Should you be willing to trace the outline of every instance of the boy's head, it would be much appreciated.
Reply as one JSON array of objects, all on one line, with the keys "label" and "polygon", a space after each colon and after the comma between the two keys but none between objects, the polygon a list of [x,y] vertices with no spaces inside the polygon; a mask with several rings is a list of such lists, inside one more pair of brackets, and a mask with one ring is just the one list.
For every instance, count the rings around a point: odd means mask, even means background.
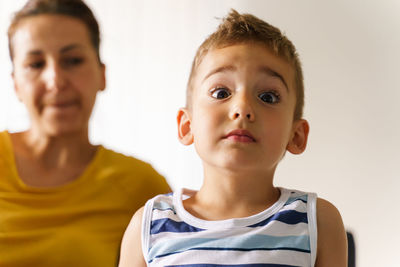
[{"label": "boy's head", "polygon": [[303,117],[304,95],[303,75],[300,61],[294,45],[283,35],[279,29],[250,14],[240,14],[236,11],[232,9],[228,16],[224,18],[218,29],[205,40],[198,49],[194,59],[187,87],[187,94],[186,105],[190,110],[192,103],[193,82],[197,69],[205,55],[211,50],[230,46],[245,43],[255,42],[264,45],[270,51],[277,56],[290,64],[294,70],[294,81],[296,93],[296,102],[294,112],[294,121]]},{"label": "boy's head", "polygon": [[287,150],[293,154],[300,154],[305,150],[309,128],[307,121],[302,119],[303,97],[303,78],[299,60],[293,45],[278,29],[249,14],[242,15],[232,10],[216,31],[205,40],[198,50],[193,65],[188,85],[187,107],[179,110],[177,118],[179,139],[183,145],[194,144],[196,151],[202,160],[205,169],[237,171],[247,171],[271,175]]}]

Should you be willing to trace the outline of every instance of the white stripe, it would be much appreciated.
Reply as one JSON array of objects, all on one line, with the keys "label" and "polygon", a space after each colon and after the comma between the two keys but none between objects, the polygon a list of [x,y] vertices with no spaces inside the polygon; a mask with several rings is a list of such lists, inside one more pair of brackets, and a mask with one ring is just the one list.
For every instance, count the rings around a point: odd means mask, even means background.
[{"label": "white stripe", "polygon": [[168,218],[173,220],[177,222],[181,222],[182,221],[173,211],[169,210],[162,210],[164,211],[159,210],[155,210],[154,209],[152,217],[153,215],[152,221],[160,219],[163,219]]},{"label": "white stripe", "polygon": [[[152,218],[153,222],[155,220],[168,218],[178,222],[182,221],[180,217],[171,210],[167,209],[169,210],[154,210],[152,216]],[[297,202],[293,202],[293,203],[282,208],[280,211],[287,211],[294,210],[298,212],[306,213],[307,211],[307,205],[301,202],[301,205]]]},{"label": "white stripe", "polygon": [[292,210],[293,210],[304,213],[307,212],[307,207],[306,203],[304,203],[300,200],[293,202],[290,204],[283,207],[279,212],[283,211]]},{"label": "white stripe", "polygon": [[285,189],[288,190],[290,193],[290,198],[295,198],[305,195],[306,195],[308,194],[302,191],[291,189]]},{"label": "white stripe", "polygon": [[308,202],[308,209],[309,233],[310,239],[311,259],[311,265],[312,267],[315,265],[317,250],[317,228],[316,209],[317,195],[315,194],[311,194],[310,192]]},{"label": "white stripe", "polygon": [[171,198],[171,196],[165,195],[159,195],[153,198],[155,202],[163,202],[167,205],[169,206],[173,206],[173,202]]},{"label": "white stripe", "polygon": [[154,202],[153,201],[152,199],[145,203],[142,220],[142,231],[141,235],[142,247],[142,253],[147,263],[148,261],[148,253],[150,246],[150,230],[151,222],[150,224],[151,219],[151,215]]},{"label": "white stripe", "polygon": [[193,250],[160,258],[156,258],[149,266],[163,266],[177,264],[220,264],[231,265],[243,263],[251,264],[262,263],[270,263],[309,267],[310,265],[310,254],[296,251],[279,251],[278,253],[275,251],[252,251],[248,252],[236,251],[217,251],[197,250]]}]

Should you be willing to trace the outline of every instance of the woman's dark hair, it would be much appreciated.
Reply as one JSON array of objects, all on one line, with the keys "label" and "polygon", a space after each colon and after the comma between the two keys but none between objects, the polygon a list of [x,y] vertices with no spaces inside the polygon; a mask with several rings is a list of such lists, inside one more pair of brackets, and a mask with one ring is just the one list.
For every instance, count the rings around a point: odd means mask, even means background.
[{"label": "woman's dark hair", "polygon": [[81,0],[28,0],[26,4],[20,10],[15,13],[8,30],[8,42],[10,55],[12,62],[14,57],[13,50],[12,39],[18,27],[19,22],[25,18],[43,14],[66,15],[78,19],[86,25],[89,32],[91,42],[96,51],[100,63],[101,62],[99,50],[100,46],[100,35],[98,22],[90,8]]}]

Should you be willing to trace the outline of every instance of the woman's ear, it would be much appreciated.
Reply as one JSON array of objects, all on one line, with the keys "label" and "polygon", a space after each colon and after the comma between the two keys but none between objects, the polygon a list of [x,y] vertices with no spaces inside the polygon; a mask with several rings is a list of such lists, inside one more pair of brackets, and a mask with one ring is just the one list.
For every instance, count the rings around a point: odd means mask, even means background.
[{"label": "woman's ear", "polygon": [[177,117],[178,133],[178,137],[180,142],[185,145],[190,145],[192,144],[194,139],[192,134],[191,127],[191,121],[189,111],[185,108],[181,108],[178,112]]},{"label": "woman's ear", "polygon": [[100,69],[101,67],[101,80],[100,91],[104,91],[106,87],[106,67],[104,63],[99,63],[101,64]]},{"label": "woman's ear", "polygon": [[17,84],[17,82],[15,78],[15,76],[14,69],[11,74],[11,75],[13,82],[14,90],[17,97],[20,102],[22,102],[22,98],[21,97],[19,88]]},{"label": "woman's ear", "polygon": [[306,148],[308,138],[309,130],[309,125],[307,121],[303,119],[298,119],[300,120],[297,120],[293,123],[292,132],[291,138],[287,146],[287,150],[293,154],[301,154]]}]

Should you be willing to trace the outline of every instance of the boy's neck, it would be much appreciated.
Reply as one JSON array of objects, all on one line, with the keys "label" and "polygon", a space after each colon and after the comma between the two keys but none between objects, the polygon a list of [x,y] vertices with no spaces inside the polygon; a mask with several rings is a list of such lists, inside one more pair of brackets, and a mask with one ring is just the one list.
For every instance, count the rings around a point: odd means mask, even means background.
[{"label": "boy's neck", "polygon": [[207,220],[220,220],[234,218],[247,217],[258,213],[266,209],[275,203],[279,199],[280,195],[279,189],[273,186],[273,179],[274,169],[269,173],[262,171],[230,171],[213,168],[208,168],[204,165],[204,181],[201,188],[194,197],[184,201],[184,205],[187,210],[195,216]]}]

